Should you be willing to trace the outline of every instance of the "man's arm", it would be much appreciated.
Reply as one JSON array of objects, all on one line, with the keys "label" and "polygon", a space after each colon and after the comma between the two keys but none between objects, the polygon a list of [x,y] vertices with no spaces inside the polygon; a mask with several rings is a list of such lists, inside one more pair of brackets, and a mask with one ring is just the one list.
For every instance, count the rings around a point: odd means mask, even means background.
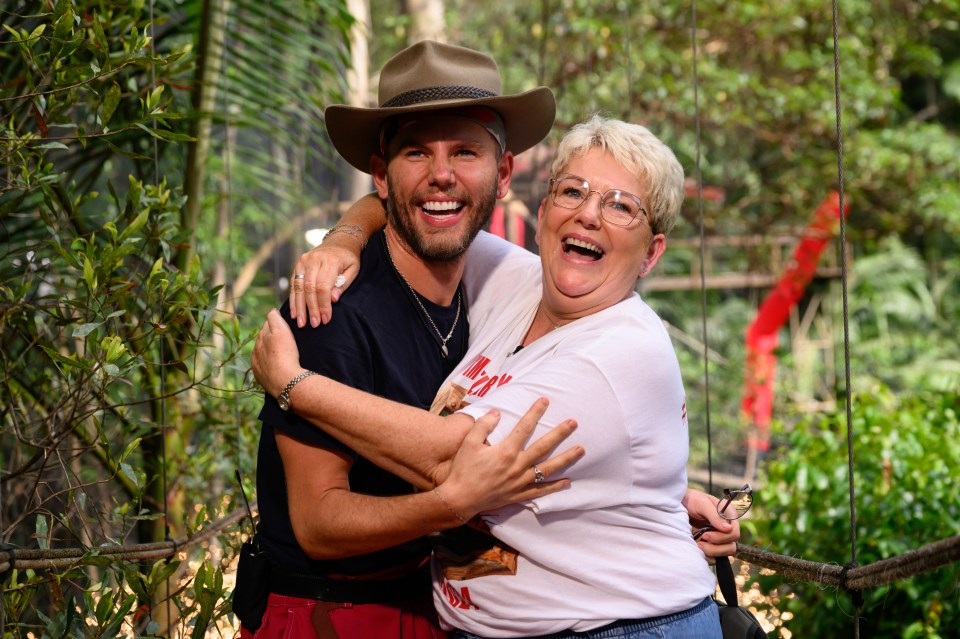
[{"label": "man's arm", "polygon": [[[535,483],[531,464],[547,454],[559,440],[559,435],[542,438],[525,447],[541,411],[532,411],[522,418],[512,433],[497,446],[488,446],[484,442],[497,423],[495,416],[484,416],[472,427],[452,462],[449,477],[432,491],[396,497],[377,497],[350,492],[348,475],[352,462],[349,457],[323,448],[308,445],[281,433],[276,434],[278,448],[284,465],[291,522],[299,545],[312,559],[332,559],[367,553],[396,545],[436,531],[461,525],[479,513],[511,503],[533,499],[567,488],[570,481],[565,479]],[[537,464],[542,473],[548,477],[577,459],[584,451],[577,448]]]},{"label": "man's arm", "polygon": [[[332,233],[324,239],[322,245],[300,256],[294,267],[291,277],[290,298],[290,315],[302,329],[308,320],[314,327],[330,322],[332,311],[331,303],[337,301],[359,272],[361,250],[367,239],[386,224],[386,217],[382,202],[376,194],[372,193],[365,196],[352,205],[337,224],[346,226],[349,232]],[[336,282],[339,275],[343,275],[343,283],[337,287]]]},{"label": "man's arm", "polygon": [[276,437],[285,472],[290,518],[297,542],[311,559],[333,559],[368,553],[397,545],[436,531],[461,524],[432,492],[394,497],[376,497],[350,492],[348,473],[352,462],[345,456],[320,447],[311,446],[278,432]]}]

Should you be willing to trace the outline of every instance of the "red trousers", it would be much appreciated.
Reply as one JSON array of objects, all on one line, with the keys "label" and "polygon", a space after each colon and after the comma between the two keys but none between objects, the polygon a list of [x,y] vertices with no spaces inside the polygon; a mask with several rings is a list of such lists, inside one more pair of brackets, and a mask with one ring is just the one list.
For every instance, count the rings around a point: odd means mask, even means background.
[{"label": "red trousers", "polygon": [[270,594],[267,607],[261,627],[254,634],[241,626],[240,639],[446,639],[446,634],[439,628],[431,597],[392,604],[348,604],[326,602],[274,594]]}]

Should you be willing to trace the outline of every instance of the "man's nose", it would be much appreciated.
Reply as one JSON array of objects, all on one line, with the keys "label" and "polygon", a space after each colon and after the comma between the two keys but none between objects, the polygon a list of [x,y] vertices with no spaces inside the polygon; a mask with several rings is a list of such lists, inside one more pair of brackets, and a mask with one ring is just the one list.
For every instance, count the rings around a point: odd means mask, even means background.
[{"label": "man's nose", "polygon": [[431,177],[434,182],[440,185],[448,185],[454,183],[456,179],[454,166],[450,158],[439,154],[433,157],[431,165]]}]

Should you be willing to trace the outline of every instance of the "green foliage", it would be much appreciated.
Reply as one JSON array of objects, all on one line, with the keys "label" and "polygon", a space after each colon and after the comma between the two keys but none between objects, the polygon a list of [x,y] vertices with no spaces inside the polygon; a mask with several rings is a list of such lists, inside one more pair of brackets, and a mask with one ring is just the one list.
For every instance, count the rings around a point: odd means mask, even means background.
[{"label": "green foliage", "polygon": [[[273,291],[252,300],[249,323],[222,300],[234,250],[244,261],[254,255],[279,209],[291,216],[327,195],[292,185],[313,184],[322,176],[324,145],[316,142],[323,105],[339,92],[345,30],[352,22],[341,1],[322,0],[274,4],[266,15],[261,2],[232,3],[229,17],[223,4],[196,2],[59,1],[54,3],[13,2],[0,9],[4,28],[0,33],[0,441],[3,541],[19,548],[91,547],[79,566],[59,571],[14,570],[3,594],[9,636],[171,636],[179,622],[181,634],[202,635],[228,612],[222,568],[230,561],[132,563],[116,562],[94,550],[102,544],[131,544],[191,533],[232,508],[232,469],[252,466],[257,422],[245,350],[268,305],[275,305]],[[276,193],[283,206],[242,208],[237,227],[256,229],[242,242],[228,235],[234,220],[221,214],[228,166],[217,157],[200,167],[186,160],[198,145],[243,157],[242,198],[252,203],[265,192]],[[193,99],[208,87],[223,99],[222,112],[214,117]],[[204,203],[200,224],[191,224],[184,214],[191,199]],[[223,31],[214,35],[209,24],[224,25],[233,60],[225,61]],[[197,51],[205,51],[211,73],[199,80]],[[237,139],[268,151],[243,155]],[[235,147],[216,143],[230,129]],[[230,124],[211,135],[209,120]],[[200,20],[204,7],[214,10],[210,21]]]},{"label": "green foliage", "polygon": [[[857,396],[852,422],[857,523],[857,556],[859,565],[871,564],[960,533],[960,490],[955,479],[960,473],[960,397],[955,393],[923,393],[899,397],[882,387]],[[756,496],[753,517],[745,522],[750,537],[781,554],[821,562],[843,564],[850,561],[849,511],[846,426],[842,410],[835,415],[804,419],[787,430],[779,429],[784,445],[764,468],[765,486]],[[896,638],[949,637],[960,622],[957,588],[960,568],[955,564],[863,592],[865,601],[861,630],[864,636]],[[781,610],[789,610],[795,617],[784,624],[796,636],[841,637],[851,630],[852,603],[849,596],[832,588],[822,589],[813,584],[787,583],[779,575],[757,577],[763,593],[779,590]]]}]

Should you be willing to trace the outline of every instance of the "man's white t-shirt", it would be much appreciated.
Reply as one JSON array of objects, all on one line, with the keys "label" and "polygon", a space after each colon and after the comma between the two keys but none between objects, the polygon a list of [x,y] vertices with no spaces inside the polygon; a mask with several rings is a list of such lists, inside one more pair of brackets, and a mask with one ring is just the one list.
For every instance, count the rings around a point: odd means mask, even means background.
[{"label": "man's white t-shirt", "polygon": [[551,399],[533,439],[564,419],[575,418],[579,427],[561,447],[582,443],[587,454],[563,474],[573,480],[570,488],[523,505],[509,506],[483,517],[500,544],[469,564],[437,550],[434,563],[434,602],[444,624],[483,636],[511,637],[596,628],[619,619],[651,618],[692,608],[714,592],[716,580],[691,536],[687,513],[681,504],[687,485],[688,431],[684,391],[675,352],[660,319],[635,293],[619,304],[561,327],[517,351],[531,323],[541,296],[540,258],[483,232],[470,248],[463,281],[468,301],[471,343],[466,357],[442,388],[437,400],[478,418],[494,407],[502,413],[501,424],[489,437],[491,444],[500,441],[539,396]]}]

